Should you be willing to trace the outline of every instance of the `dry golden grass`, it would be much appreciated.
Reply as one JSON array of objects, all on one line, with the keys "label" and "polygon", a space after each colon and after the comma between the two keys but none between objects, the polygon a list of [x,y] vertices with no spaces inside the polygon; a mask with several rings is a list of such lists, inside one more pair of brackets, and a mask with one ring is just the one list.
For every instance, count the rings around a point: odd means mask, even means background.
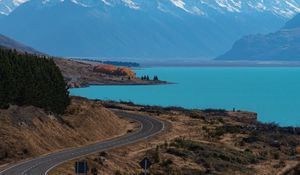
[{"label": "dry golden grass", "polygon": [[[112,150],[107,152],[108,156],[102,157],[96,154],[80,158],[88,160],[91,167],[97,167],[99,174],[108,175],[115,174],[117,170],[124,174],[137,174],[141,172],[141,169],[138,164],[139,161],[150,152],[155,151],[156,147],[170,143],[177,138],[182,138],[195,141],[200,144],[210,146],[211,150],[227,151],[239,153],[235,155],[244,155],[244,150],[249,149],[256,155],[262,151],[272,152],[275,149],[264,143],[240,145],[240,140],[248,136],[248,133],[228,133],[214,138],[209,134],[217,128],[227,124],[243,127],[249,125],[241,120],[243,119],[250,120],[255,120],[256,116],[256,113],[238,112],[230,112],[229,115],[221,119],[217,117],[216,118],[211,116],[195,118],[188,115],[189,113],[174,111],[166,111],[166,114],[161,110],[158,116],[156,112],[145,112],[144,114],[150,115],[166,122],[167,124],[167,130],[163,133],[147,141],[140,142]],[[248,175],[256,174],[259,175],[274,175],[291,167],[294,166],[297,161],[290,161],[288,156],[282,153],[282,160],[275,160],[271,154],[266,157],[266,160],[262,160],[255,164],[242,164],[243,167],[234,166],[233,167],[229,164],[223,165],[228,167],[221,173],[216,171],[211,174]],[[195,163],[195,159],[185,158],[168,153],[164,150],[160,148],[160,157],[162,161],[170,159],[172,162],[171,168],[173,173],[181,174],[179,173],[186,170],[190,172],[206,172],[206,167],[200,164]],[[72,174],[74,171],[74,164],[76,160],[61,165],[52,171],[49,175],[59,175]],[[117,108],[122,108],[122,110],[128,110],[135,113],[139,113],[143,108],[142,106],[138,106],[121,104],[116,104]],[[150,169],[166,174],[164,168],[161,164],[156,164]],[[105,160],[98,163],[98,158]]]},{"label": "dry golden grass", "polygon": [[99,141],[125,134],[129,128],[129,121],[124,120],[119,118],[110,111],[106,109],[96,102],[89,101],[85,99],[75,97],[77,98],[72,98],[72,103],[65,115],[61,116],[55,117],[46,113],[40,109],[32,107],[12,107],[8,110],[0,110],[0,163],[2,164],[36,156],[67,148],[80,146]]}]

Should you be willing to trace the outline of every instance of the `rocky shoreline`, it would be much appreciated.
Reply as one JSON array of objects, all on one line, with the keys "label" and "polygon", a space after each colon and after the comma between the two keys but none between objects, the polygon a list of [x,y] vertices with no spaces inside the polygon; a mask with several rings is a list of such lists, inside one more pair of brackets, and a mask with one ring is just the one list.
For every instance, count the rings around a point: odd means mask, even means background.
[{"label": "rocky shoreline", "polygon": [[157,85],[170,84],[169,82],[158,80],[145,80],[138,77],[132,75],[132,73],[128,75],[124,74],[119,75],[109,74],[105,72],[95,71],[95,65],[85,62],[76,61],[68,59],[55,58],[54,60],[57,65],[60,69],[67,83],[69,88],[78,88],[87,87],[93,85],[102,85],[100,86],[107,85]]}]

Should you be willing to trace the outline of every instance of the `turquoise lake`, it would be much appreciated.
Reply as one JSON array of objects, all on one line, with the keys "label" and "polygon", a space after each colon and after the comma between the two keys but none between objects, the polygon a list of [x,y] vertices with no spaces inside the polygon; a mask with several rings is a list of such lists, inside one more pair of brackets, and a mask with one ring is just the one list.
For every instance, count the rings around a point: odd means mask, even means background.
[{"label": "turquoise lake", "polygon": [[92,99],[114,100],[131,101],[135,103],[142,104],[169,106],[180,106],[188,108],[215,108],[231,110],[234,108],[242,110],[257,112],[260,121],[265,122],[274,122],[284,126],[300,126],[300,68],[252,68],[242,67],[238,68],[232,67],[181,67],[157,67],[155,68],[147,68],[136,71],[138,76],[145,75],[153,76],[157,75],[160,79],[175,83],[176,84],[147,86],[91,86],[87,88],[71,89],[70,92],[72,95],[83,96]]}]

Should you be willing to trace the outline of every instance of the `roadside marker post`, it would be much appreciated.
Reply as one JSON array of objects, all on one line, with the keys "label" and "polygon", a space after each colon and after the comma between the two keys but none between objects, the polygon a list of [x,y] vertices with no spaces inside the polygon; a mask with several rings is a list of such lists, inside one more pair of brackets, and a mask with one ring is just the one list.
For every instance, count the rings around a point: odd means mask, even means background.
[{"label": "roadside marker post", "polygon": [[147,175],[147,172],[150,167],[151,167],[152,163],[146,156],[139,164],[144,171],[144,175]]},{"label": "roadside marker post", "polygon": [[78,161],[76,162],[75,163],[75,174],[77,175],[82,174],[87,175],[88,171],[89,167],[88,169],[88,165],[87,161]]}]

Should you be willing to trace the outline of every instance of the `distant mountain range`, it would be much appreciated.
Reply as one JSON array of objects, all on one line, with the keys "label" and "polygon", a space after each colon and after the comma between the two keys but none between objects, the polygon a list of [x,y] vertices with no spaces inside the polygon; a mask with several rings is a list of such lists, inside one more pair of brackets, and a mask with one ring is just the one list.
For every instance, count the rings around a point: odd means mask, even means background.
[{"label": "distant mountain range", "polygon": [[15,49],[20,52],[25,52],[35,54],[41,54],[41,53],[30,47],[20,43],[3,35],[0,34],[0,47],[11,49]]},{"label": "distant mountain range", "polygon": [[[287,17],[292,17],[295,13],[300,12],[300,4],[299,0],[257,0],[148,0],[83,0],[0,0],[0,14],[7,15],[13,12],[16,8],[25,3],[31,1],[35,1],[39,2],[44,6],[51,6],[66,1],[70,1],[73,3],[86,8],[92,7],[96,7],[100,6],[104,4],[111,7],[120,6],[125,6],[132,9],[139,10],[146,10],[149,8],[156,8],[162,11],[171,13],[172,8],[176,7],[185,11],[191,14],[202,15],[206,15],[210,13],[212,9],[216,10],[220,12],[226,12],[241,13],[258,11],[259,12],[270,12],[276,15]],[[170,5],[173,6],[170,9]]]},{"label": "distant mountain range", "polygon": [[80,57],[146,58],[150,59],[159,58],[212,58],[223,53],[229,49],[235,41],[245,35],[256,33],[267,33],[275,31],[296,14],[300,11],[300,0],[285,0],[280,1],[274,0],[265,1],[259,0],[28,0],[1,0],[0,5],[0,13],[4,15],[0,19],[0,32],[19,41],[26,43],[37,49],[50,55]]},{"label": "distant mountain range", "polygon": [[0,0],[0,14],[5,15],[7,15],[14,11],[17,7],[24,3],[28,1],[29,0]]},{"label": "distant mountain range", "polygon": [[233,46],[232,49],[227,52],[223,55],[217,58],[219,60],[276,60],[280,61],[284,60],[289,61],[300,61],[300,14],[295,16],[292,20],[288,21],[285,26],[278,31],[277,32],[264,35],[263,34],[251,35],[246,36],[237,41]]}]

